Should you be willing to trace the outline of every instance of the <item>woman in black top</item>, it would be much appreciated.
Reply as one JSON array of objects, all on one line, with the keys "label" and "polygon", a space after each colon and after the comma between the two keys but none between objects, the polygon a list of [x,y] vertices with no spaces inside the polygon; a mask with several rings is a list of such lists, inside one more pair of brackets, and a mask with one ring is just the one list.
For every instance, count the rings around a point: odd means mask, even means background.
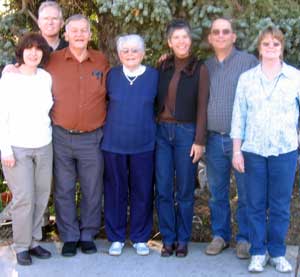
[{"label": "woman in black top", "polygon": [[180,19],[171,22],[167,28],[168,44],[174,55],[168,57],[159,67],[159,88],[157,100],[158,110],[158,127],[156,139],[156,200],[160,231],[163,239],[163,245],[161,256],[166,257],[171,256],[175,249],[177,257],[186,257],[188,250],[187,245],[191,235],[193,212],[196,165],[203,152],[205,143],[208,91],[209,78],[206,66],[198,61],[191,53],[191,29],[188,23]]}]

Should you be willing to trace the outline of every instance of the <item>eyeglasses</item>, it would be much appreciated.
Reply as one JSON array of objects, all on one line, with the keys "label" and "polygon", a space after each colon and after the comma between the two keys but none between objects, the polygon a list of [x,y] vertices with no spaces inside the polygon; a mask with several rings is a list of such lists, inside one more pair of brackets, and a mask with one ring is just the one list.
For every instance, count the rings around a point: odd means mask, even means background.
[{"label": "eyeglasses", "polygon": [[282,44],[278,42],[262,42],[261,44],[263,45],[261,46],[268,47],[272,45],[274,47],[278,47]]},{"label": "eyeglasses", "polygon": [[217,36],[221,34],[225,35],[229,35],[232,31],[229,29],[224,29],[220,30],[218,29],[213,29],[212,31],[211,29],[211,34],[215,36]]},{"label": "eyeglasses", "polygon": [[130,54],[128,53],[136,54],[140,52],[141,50],[137,48],[128,49],[126,48],[119,51],[123,54]]}]

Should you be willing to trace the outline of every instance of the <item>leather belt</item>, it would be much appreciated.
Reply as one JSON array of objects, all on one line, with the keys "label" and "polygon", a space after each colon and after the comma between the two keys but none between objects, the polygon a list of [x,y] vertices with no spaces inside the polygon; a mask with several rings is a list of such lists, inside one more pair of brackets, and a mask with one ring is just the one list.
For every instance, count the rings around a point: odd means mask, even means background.
[{"label": "leather belt", "polygon": [[60,129],[69,134],[73,135],[77,135],[89,133],[96,131],[94,130],[90,131],[86,131],[71,129],[66,129],[60,126],[56,125],[53,125],[56,127]]}]

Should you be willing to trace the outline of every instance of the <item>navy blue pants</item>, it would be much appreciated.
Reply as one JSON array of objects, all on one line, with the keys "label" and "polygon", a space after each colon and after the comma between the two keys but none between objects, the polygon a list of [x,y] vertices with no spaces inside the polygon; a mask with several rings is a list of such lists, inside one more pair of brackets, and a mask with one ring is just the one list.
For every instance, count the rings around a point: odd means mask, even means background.
[{"label": "navy blue pants", "polygon": [[135,154],[120,154],[103,151],[105,164],[104,183],[104,194],[105,200],[104,204],[105,224],[106,233],[109,241],[117,241],[124,242],[126,238],[127,214],[128,202],[130,202],[130,239],[133,243],[140,242],[147,242],[151,234],[153,222],[153,181],[154,159],[154,151]]},{"label": "navy blue pants", "polygon": [[[100,128],[92,132],[80,134],[71,134],[59,127],[53,125],[54,172],[54,195],[56,215],[56,221],[60,236],[63,242],[74,241],[91,241],[99,231],[101,220],[101,205],[103,181],[103,160],[102,153],[100,149],[100,142],[102,138],[102,131]],[[77,210],[77,205],[75,197],[77,180],[79,181],[81,193],[80,208],[80,217],[78,217]]]},{"label": "navy blue pants", "polygon": [[271,257],[285,256],[286,248],[285,239],[288,229],[290,217],[290,204],[296,169],[297,157],[297,151],[294,151],[276,156],[265,157],[244,151],[245,165],[245,181],[247,192],[249,227],[249,241],[251,245],[250,251],[251,255],[264,255],[267,250]]}]

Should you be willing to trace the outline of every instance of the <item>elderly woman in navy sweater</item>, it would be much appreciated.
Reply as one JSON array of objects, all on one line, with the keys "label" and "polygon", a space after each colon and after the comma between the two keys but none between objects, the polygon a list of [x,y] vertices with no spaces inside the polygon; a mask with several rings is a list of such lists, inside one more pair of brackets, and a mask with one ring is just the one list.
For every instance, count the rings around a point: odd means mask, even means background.
[{"label": "elderly woman in navy sweater", "polygon": [[102,145],[105,163],[104,185],[105,207],[105,227],[108,238],[112,243],[108,254],[116,256],[121,255],[126,237],[127,215],[128,200],[130,202],[130,239],[138,255],[149,255],[149,250],[147,243],[152,230],[153,190],[154,152],[155,136],[154,100],[157,92],[158,72],[153,68],[141,64],[145,52],[143,39],[138,35],[132,34],[119,37],[117,41],[117,51],[122,65],[111,69],[107,78],[108,109],[106,123],[104,129],[104,137]]}]

